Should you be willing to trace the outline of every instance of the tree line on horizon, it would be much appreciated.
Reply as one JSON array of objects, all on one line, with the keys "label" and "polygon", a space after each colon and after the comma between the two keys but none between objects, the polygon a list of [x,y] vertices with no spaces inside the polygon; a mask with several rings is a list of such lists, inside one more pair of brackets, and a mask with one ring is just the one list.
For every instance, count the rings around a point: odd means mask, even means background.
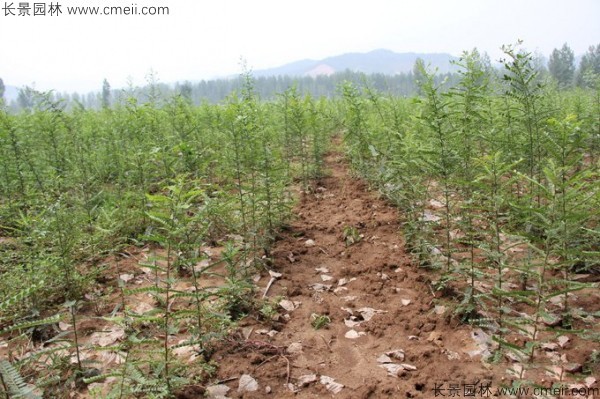
[{"label": "tree line on horizon", "polygon": [[[154,75],[150,74],[146,79],[147,85],[140,87],[130,86],[124,89],[111,89],[110,84],[105,78],[100,92],[91,92],[86,94],[62,92],[49,93],[54,100],[63,101],[67,108],[90,108],[95,109],[106,108],[132,98],[141,103],[159,98],[164,99],[179,95],[197,106],[203,102],[220,103],[232,93],[239,92],[243,85],[243,78],[204,80],[194,83],[187,81],[170,84],[158,82]],[[331,98],[339,95],[339,87],[345,82],[356,84],[368,82],[369,86],[380,92],[395,96],[410,96],[419,95],[419,64],[424,62],[418,58],[412,71],[391,75],[380,73],[367,74],[349,70],[337,72],[331,75],[307,76],[290,76],[284,75],[255,78],[256,90],[259,97],[264,100],[272,100],[280,93],[295,85],[300,93],[310,95],[317,98],[322,97]],[[600,44],[590,46],[577,65],[574,52],[566,43],[560,48],[554,48],[547,61],[539,54],[534,57],[539,79],[549,79],[563,89],[574,87],[592,87],[600,76]],[[20,89],[17,98],[9,103],[4,99],[5,85],[0,76],[0,105],[5,105],[13,112],[34,108],[37,90],[27,86]],[[436,75],[437,84],[443,83],[448,89],[454,86],[459,79],[459,75],[453,72]],[[492,74],[501,77],[502,70],[494,65],[485,53],[482,57],[486,61],[486,66]]]}]

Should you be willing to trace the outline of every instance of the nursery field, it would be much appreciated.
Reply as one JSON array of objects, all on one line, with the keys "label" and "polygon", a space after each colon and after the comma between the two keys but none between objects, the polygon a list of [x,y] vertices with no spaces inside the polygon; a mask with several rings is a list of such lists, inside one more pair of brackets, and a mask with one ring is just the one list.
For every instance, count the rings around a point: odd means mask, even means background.
[{"label": "nursery field", "polygon": [[418,66],[420,96],[400,99],[371,90],[369,84],[340,86],[338,98],[314,99],[290,88],[271,102],[258,99],[250,73],[243,74],[244,87],[221,104],[194,106],[183,97],[164,99],[153,92],[143,104],[131,99],[100,110],[76,108],[68,112],[46,92],[37,94],[34,109],[15,115],[0,110],[0,398],[195,398],[334,397],[347,398],[517,397],[521,398],[600,397],[600,182],[600,82],[593,88],[564,90],[539,78],[529,55],[506,46],[503,71],[491,70],[474,51],[460,57],[460,81],[450,88],[423,65]]}]

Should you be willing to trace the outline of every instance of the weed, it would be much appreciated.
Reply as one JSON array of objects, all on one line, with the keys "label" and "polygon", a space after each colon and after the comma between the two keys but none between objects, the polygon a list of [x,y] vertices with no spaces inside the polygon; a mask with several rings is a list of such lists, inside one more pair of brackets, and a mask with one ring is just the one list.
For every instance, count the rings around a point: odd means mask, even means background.
[{"label": "weed", "polygon": [[323,328],[327,328],[327,326],[331,323],[331,319],[328,316],[324,315],[315,314],[311,314],[311,326],[316,330],[322,329]]}]

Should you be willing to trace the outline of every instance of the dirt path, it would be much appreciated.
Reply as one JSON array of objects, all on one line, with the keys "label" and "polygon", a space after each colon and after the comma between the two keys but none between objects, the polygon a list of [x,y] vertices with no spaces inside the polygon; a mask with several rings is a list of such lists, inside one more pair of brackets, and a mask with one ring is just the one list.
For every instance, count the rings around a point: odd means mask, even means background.
[{"label": "dirt path", "polygon": [[[491,382],[497,387],[502,374],[486,368],[476,355],[473,359],[468,352],[481,350],[477,343],[477,331],[451,320],[448,309],[434,302],[427,272],[412,265],[403,247],[397,210],[368,190],[366,184],[349,176],[348,166],[339,152],[333,152],[326,157],[327,177],[322,180],[313,194],[304,195],[295,211],[297,218],[273,248],[274,270],[282,274],[269,291],[269,298],[280,297],[290,301],[282,303],[291,310],[278,309],[284,316],[280,322],[258,324],[254,320],[246,321],[244,326],[250,344],[229,354],[219,353],[216,359],[220,365],[219,377],[223,379],[244,374],[250,374],[259,384],[259,391],[239,393],[237,380],[231,382],[228,397],[261,398],[270,392],[269,397],[284,398],[288,397],[305,398],[328,397],[333,395],[323,383],[330,377],[344,386],[335,398],[433,398],[435,384],[448,390],[453,383],[460,387],[460,398],[467,384]],[[386,351],[402,350],[405,357],[390,355],[390,363],[406,365],[394,376],[390,376],[378,360]],[[317,330],[311,325],[314,315],[327,316],[331,322],[325,327]],[[360,236],[360,241],[350,245],[345,238],[352,227]],[[263,292],[268,278],[263,277],[259,283]],[[262,329],[278,331],[271,338]],[[264,341],[275,346],[265,348]],[[291,311],[294,301],[298,307]]]}]

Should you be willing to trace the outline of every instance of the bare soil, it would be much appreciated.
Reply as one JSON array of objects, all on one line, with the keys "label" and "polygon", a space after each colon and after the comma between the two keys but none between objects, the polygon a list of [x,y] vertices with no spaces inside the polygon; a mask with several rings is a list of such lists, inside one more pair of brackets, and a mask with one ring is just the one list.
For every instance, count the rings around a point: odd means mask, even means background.
[{"label": "bare soil", "polygon": [[[334,152],[326,157],[327,176],[320,181],[313,192],[303,194],[295,212],[297,217],[274,245],[272,252],[274,271],[281,273],[268,292],[269,298],[290,300],[295,310],[278,309],[284,316],[277,320],[263,321],[250,317],[242,321],[240,335],[242,344],[224,346],[213,357],[219,364],[218,379],[225,380],[247,374],[255,379],[259,387],[255,392],[240,392],[237,377],[226,384],[232,389],[226,395],[235,398],[312,398],[333,396],[340,398],[434,398],[436,384],[447,397],[453,384],[461,392],[454,397],[467,397],[464,390],[471,385],[491,384],[493,394],[500,385],[509,385],[517,377],[508,370],[514,366],[506,358],[494,366],[482,361],[482,356],[491,346],[491,339],[484,331],[460,323],[453,315],[449,299],[436,298],[430,284],[436,275],[414,265],[404,248],[398,210],[370,190],[364,182],[350,176],[348,166],[341,154]],[[391,359],[392,363],[408,365],[395,376],[389,375],[378,360],[386,351],[403,350],[405,360]],[[544,387],[557,380],[538,369],[535,374],[525,375]],[[335,396],[320,380],[323,375],[344,386]],[[315,315],[326,316],[331,322],[317,330],[312,326]],[[347,240],[349,226],[360,234],[358,242],[352,243]],[[571,356],[585,360],[584,352],[571,347]],[[259,283],[262,295],[270,277],[266,273]],[[316,375],[318,381],[304,383],[309,375]],[[357,338],[351,339],[347,335],[350,330],[355,330]],[[479,392],[478,397],[493,397]],[[361,324],[351,327],[353,321]],[[290,309],[290,302],[283,303]],[[568,379],[566,374],[559,378]]]}]

